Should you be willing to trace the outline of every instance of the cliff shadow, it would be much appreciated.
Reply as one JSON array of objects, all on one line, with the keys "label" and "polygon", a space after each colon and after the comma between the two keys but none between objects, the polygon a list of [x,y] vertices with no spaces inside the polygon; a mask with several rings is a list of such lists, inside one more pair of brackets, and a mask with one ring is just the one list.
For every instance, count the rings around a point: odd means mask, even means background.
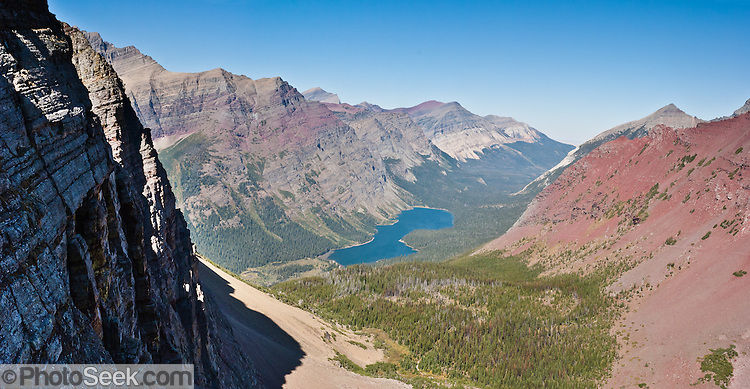
[{"label": "cliff shadow", "polygon": [[283,330],[273,321],[263,314],[246,307],[244,303],[231,295],[235,290],[231,285],[215,272],[199,261],[198,268],[201,287],[208,291],[215,304],[227,318],[232,327],[234,335],[240,349],[254,364],[263,382],[268,389],[281,388],[285,381],[285,376],[301,365],[301,361],[305,354],[302,350],[300,344]]}]

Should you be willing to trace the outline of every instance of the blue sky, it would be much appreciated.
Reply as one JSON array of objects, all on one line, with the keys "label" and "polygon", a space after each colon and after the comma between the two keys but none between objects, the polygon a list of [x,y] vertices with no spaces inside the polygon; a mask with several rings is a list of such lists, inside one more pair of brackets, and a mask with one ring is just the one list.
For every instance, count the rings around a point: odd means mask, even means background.
[{"label": "blue sky", "polygon": [[196,72],[219,67],[254,78],[280,76],[301,91],[317,86],[339,95],[342,101],[355,104],[365,100],[389,108],[415,105],[425,100],[457,101],[476,114],[510,116],[532,125],[557,140],[577,144],[615,125],[647,115],[672,102],[688,113],[706,119],[730,114],[750,97],[750,0],[662,1],[391,1],[166,0],[162,1],[48,0],[51,11],[64,21],[89,31],[101,32],[103,38],[119,46],[134,45],[172,71]]}]

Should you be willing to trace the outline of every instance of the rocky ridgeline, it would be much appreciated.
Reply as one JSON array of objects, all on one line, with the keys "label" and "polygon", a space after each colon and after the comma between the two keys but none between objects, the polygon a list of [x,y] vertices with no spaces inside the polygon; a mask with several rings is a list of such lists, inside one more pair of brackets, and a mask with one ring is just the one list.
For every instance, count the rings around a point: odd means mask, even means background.
[{"label": "rocky ridgeline", "polygon": [[43,0],[0,1],[0,68],[0,105],[4,108],[0,114],[0,223],[2,254],[0,265],[0,363],[195,363],[198,386],[247,387],[258,386],[252,364],[235,349],[232,332],[200,289],[188,230],[152,144],[149,132],[140,124],[113,69],[89,45],[81,33],[56,21]]},{"label": "rocky ridgeline", "polygon": [[632,139],[646,136],[656,126],[663,125],[675,128],[688,128],[696,126],[701,120],[684,112],[673,104],[670,104],[645,117],[619,125],[601,133],[570,151],[560,163],[544,173],[526,186],[520,193],[537,194],[557,179],[563,173],[566,168],[582,158],[601,145],[616,139],[622,136]]},{"label": "rocky ridgeline", "polygon": [[750,99],[748,99],[745,104],[734,112],[734,116],[737,116],[745,113],[750,112]]}]

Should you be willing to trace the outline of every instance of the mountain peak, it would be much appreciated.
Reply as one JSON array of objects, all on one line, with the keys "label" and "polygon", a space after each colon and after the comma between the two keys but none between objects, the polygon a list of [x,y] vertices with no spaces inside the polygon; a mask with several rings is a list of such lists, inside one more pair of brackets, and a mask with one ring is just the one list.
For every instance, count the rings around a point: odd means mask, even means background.
[{"label": "mountain peak", "polygon": [[670,103],[656,111],[653,115],[662,114],[686,114],[684,111],[677,107],[674,103]]},{"label": "mountain peak", "polygon": [[307,101],[316,101],[324,103],[340,104],[340,100],[338,95],[328,92],[319,87],[314,87],[301,93]]}]

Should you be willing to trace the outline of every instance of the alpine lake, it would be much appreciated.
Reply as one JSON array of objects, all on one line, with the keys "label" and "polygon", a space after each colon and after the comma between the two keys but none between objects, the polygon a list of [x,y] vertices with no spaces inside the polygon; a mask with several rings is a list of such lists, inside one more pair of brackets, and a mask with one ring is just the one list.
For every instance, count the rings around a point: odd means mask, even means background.
[{"label": "alpine lake", "polygon": [[335,250],[328,258],[344,266],[365,263],[371,263],[379,260],[408,255],[417,252],[401,240],[410,232],[421,229],[434,230],[453,227],[454,217],[450,212],[438,209],[418,207],[410,210],[403,211],[398,215],[394,224],[376,226],[376,233],[371,241],[360,245]]}]

